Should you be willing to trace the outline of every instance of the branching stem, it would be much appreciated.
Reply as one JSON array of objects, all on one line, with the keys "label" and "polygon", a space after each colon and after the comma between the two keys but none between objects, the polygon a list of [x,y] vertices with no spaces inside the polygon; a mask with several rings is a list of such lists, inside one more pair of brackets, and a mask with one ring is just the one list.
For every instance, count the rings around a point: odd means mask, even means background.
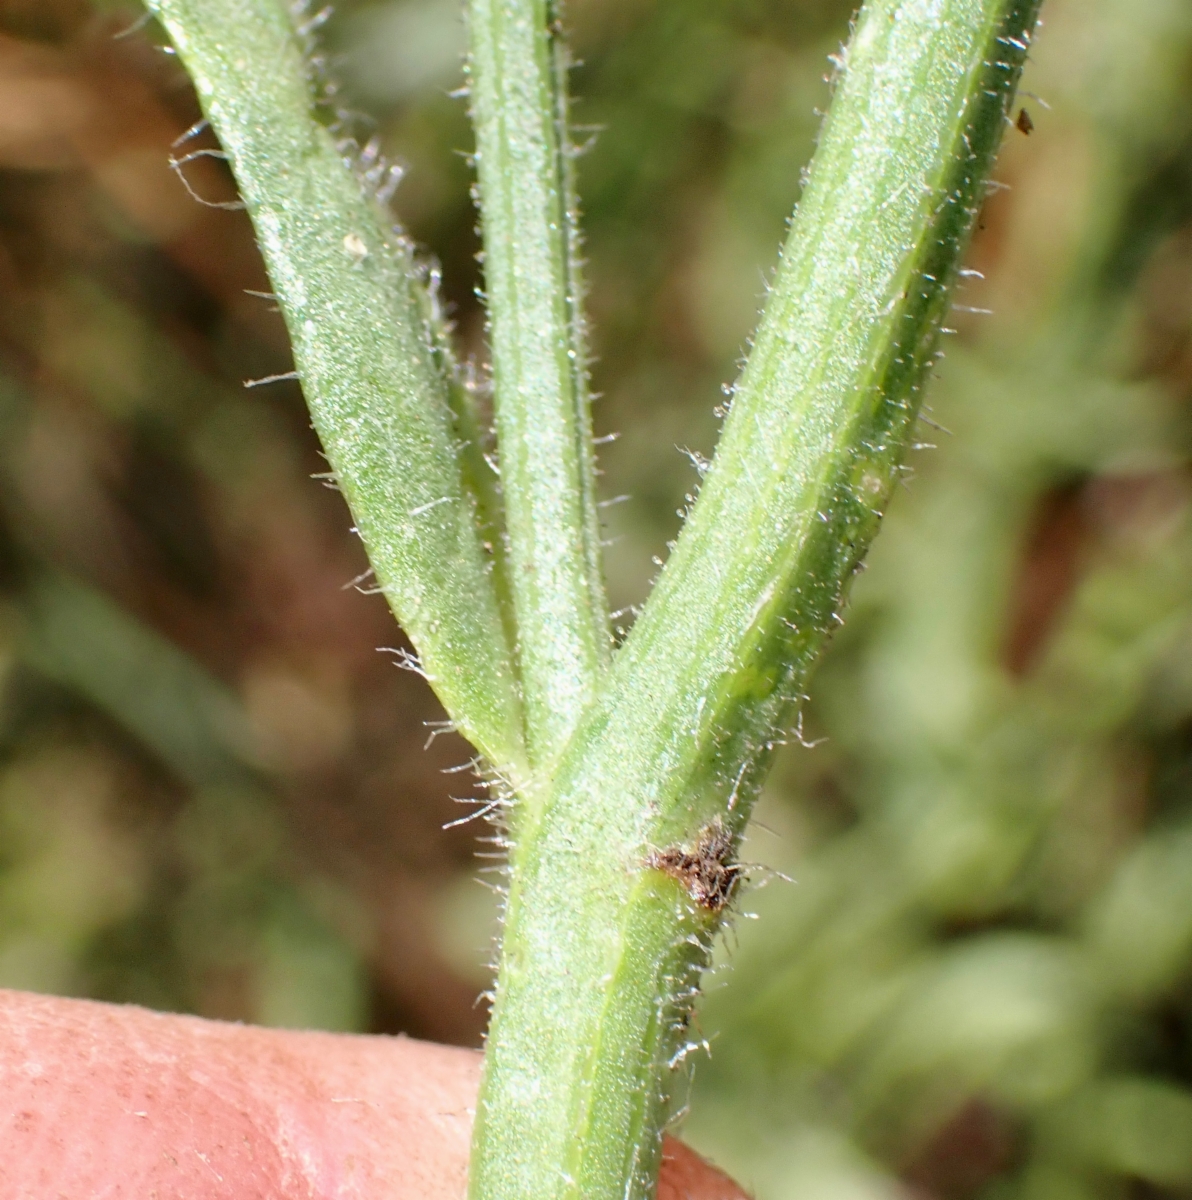
[{"label": "branching stem", "polygon": [[654,1186],[667,1103],[701,969],[740,876],[731,855],[771,756],[795,717],[812,663],[839,619],[849,582],[876,531],[910,439],[962,250],[979,207],[1036,21],[1039,0],[869,0],[839,66],[837,92],[752,353],[737,386],[717,455],[673,554],[630,637],[611,662],[597,555],[574,206],[569,197],[562,59],[553,7],[544,0],[467,0],[501,469],[507,524],[512,620],[486,546],[497,520],[489,481],[477,478],[477,430],[452,377],[406,243],[388,227],[314,114],[300,49],[278,0],[151,0],[189,68],[241,186],[294,341],[296,365],[320,434],[381,581],[452,718],[519,792],[503,952],[468,1181],[471,1200],[646,1200]]},{"label": "branching stem", "polygon": [[307,63],[285,7],[275,0],[150,0],[150,8],[163,22],[195,83],[202,106],[232,165],[291,335],[295,364],[319,435],[369,554],[379,584],[417,651],[422,669],[459,728],[507,778],[523,780],[527,773],[516,672],[477,518],[477,494],[463,480],[461,447],[442,360],[408,241],[398,234],[343,160],[328,129],[315,116]]},{"label": "branching stem", "polygon": [[516,841],[500,974],[476,1127],[470,1182],[471,1200],[620,1200],[651,1195],[673,1068],[694,989],[720,915],[655,864],[697,854],[717,819],[739,833],[775,744],[788,728],[813,661],[838,619],[847,585],[878,526],[916,420],[919,397],[967,235],[980,205],[1036,19],[1038,0],[876,0],[863,10],[839,71],[836,95],[758,335],[700,497],[651,597],[559,767],[542,818]]},{"label": "branching stem", "polygon": [[467,0],[471,47],[469,69],[484,241],[484,263],[491,332],[493,382],[520,664],[530,753],[535,766],[546,767],[559,755],[584,708],[590,703],[609,659],[611,642],[600,564],[581,306],[575,199],[570,193],[564,55],[553,5],[544,0]]}]

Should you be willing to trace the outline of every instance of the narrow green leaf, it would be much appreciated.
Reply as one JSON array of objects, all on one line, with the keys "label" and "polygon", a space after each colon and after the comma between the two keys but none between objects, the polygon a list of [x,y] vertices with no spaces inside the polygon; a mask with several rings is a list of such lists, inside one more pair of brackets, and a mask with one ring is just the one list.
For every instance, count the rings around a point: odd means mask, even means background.
[{"label": "narrow green leaf", "polygon": [[[775,744],[788,729],[812,663],[838,619],[847,586],[879,524],[915,424],[920,390],[933,358],[962,249],[979,206],[1036,20],[1039,0],[874,0],[864,8],[840,68],[836,96],[749,362],[738,384],[715,462],[660,582],[554,775],[554,789],[536,826],[522,830],[515,849],[502,962],[475,1131],[470,1183],[471,1200],[620,1200],[652,1194],[665,1104],[695,980],[720,914],[680,872],[657,869],[719,842],[719,830],[740,831]],[[724,867],[723,856],[704,854],[706,871]]]},{"label": "narrow green leaf", "polygon": [[530,753],[536,767],[551,762],[565,744],[607,664],[611,643],[600,563],[582,321],[575,202],[571,195],[566,123],[565,51],[558,36],[555,6],[543,0],[467,0],[471,43],[469,70],[484,238],[484,265],[490,317],[495,411],[499,439],[501,479],[508,525],[512,587],[519,632],[518,649]]},{"label": "narrow green leaf", "polygon": [[517,679],[492,577],[493,537],[487,552],[478,531],[477,493],[461,476],[461,462],[477,459],[476,431],[460,436],[461,406],[453,413],[441,342],[434,335],[411,249],[342,160],[330,130],[317,119],[303,49],[283,6],[274,0],[150,0],[195,82],[201,104],[226,151],[256,231],[292,341],[296,366],[318,432],[369,554],[379,585],[417,650],[421,668],[462,733],[514,781],[526,776]]}]

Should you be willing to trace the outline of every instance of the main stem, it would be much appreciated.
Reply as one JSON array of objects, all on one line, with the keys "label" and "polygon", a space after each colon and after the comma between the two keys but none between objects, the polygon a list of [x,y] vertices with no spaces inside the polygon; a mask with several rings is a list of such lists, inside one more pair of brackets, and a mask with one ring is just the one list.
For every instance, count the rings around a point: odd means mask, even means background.
[{"label": "main stem", "polygon": [[[837,622],[849,582],[877,529],[917,419],[920,388],[932,361],[958,262],[980,203],[1035,24],[1039,0],[877,0],[865,6],[840,66],[835,98],[752,353],[737,387],[716,460],[654,593],[569,745],[540,816],[517,829],[500,972],[475,1128],[469,1188],[472,1200],[631,1200],[652,1195],[667,1104],[698,979],[722,913],[690,876],[666,867],[740,832],[772,751],[790,725],[814,659]],[[722,853],[704,867],[725,868]]]}]

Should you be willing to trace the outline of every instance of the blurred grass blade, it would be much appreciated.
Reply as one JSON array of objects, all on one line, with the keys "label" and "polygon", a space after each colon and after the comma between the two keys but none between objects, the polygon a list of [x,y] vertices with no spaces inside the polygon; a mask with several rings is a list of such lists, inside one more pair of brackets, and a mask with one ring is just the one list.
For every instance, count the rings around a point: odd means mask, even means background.
[{"label": "blurred grass blade", "polygon": [[33,577],[24,594],[25,635],[21,645],[22,658],[46,677],[84,696],[140,740],[191,787],[249,783],[255,774],[246,714],[237,697],[175,645],[138,620],[100,592],[60,572],[41,571]]},{"label": "blurred grass blade", "polygon": [[292,340],[295,362],[314,421],[384,593],[418,652],[420,666],[462,733],[499,769],[516,779],[525,773],[516,672],[477,522],[475,497],[461,479],[460,450],[438,346],[428,325],[409,243],[388,227],[384,215],[340,156],[331,132],[316,119],[303,51],[284,7],[273,0],[150,0],[194,80],[204,110],[227,153],[259,240]]},{"label": "blurred grass blade", "polygon": [[608,663],[611,640],[601,573],[582,316],[576,203],[571,193],[566,121],[566,60],[554,5],[543,0],[468,0],[471,51],[469,71],[484,242],[484,264],[491,333],[495,408],[519,637],[518,648],[530,754],[537,766],[559,754]]},{"label": "blurred grass blade", "polygon": [[[696,982],[721,910],[694,886],[724,867],[722,825],[739,832],[774,745],[784,736],[813,661],[837,620],[847,586],[878,526],[909,440],[962,250],[980,204],[1036,21],[1039,0],[876,0],[864,8],[840,67],[836,95],[749,362],[738,384],[717,456],[671,560],[555,775],[553,792],[537,827],[526,829],[516,845],[500,976],[474,1136],[472,1200],[611,1200],[652,1194],[665,1108]],[[681,863],[684,851],[702,876],[650,869],[648,862]]]}]

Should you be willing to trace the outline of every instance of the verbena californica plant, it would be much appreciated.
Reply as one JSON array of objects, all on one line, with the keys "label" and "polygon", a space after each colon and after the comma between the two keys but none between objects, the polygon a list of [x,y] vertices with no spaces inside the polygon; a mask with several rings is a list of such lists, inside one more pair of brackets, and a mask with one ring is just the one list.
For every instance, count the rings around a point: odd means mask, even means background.
[{"label": "verbena californica plant", "polygon": [[653,1194],[670,1094],[687,1045],[689,1017],[714,939],[741,879],[733,854],[774,750],[795,723],[810,667],[833,628],[901,470],[967,236],[979,209],[1035,25],[1040,0],[871,0],[835,65],[835,94],[750,354],[732,393],[719,446],[673,550],[627,640],[614,650],[600,566],[577,217],[565,85],[568,63],[556,6],[546,0],[467,0],[469,93],[475,132],[498,463],[486,459],[476,392],[456,366],[427,273],[386,209],[387,167],[340,124],[322,74],[315,33],[325,16],[275,0],[149,0],[191,74],[256,228],[314,422],[382,589],[453,724],[479,751],[509,869],[503,941],[469,1173],[472,1200],[620,1200]]}]

